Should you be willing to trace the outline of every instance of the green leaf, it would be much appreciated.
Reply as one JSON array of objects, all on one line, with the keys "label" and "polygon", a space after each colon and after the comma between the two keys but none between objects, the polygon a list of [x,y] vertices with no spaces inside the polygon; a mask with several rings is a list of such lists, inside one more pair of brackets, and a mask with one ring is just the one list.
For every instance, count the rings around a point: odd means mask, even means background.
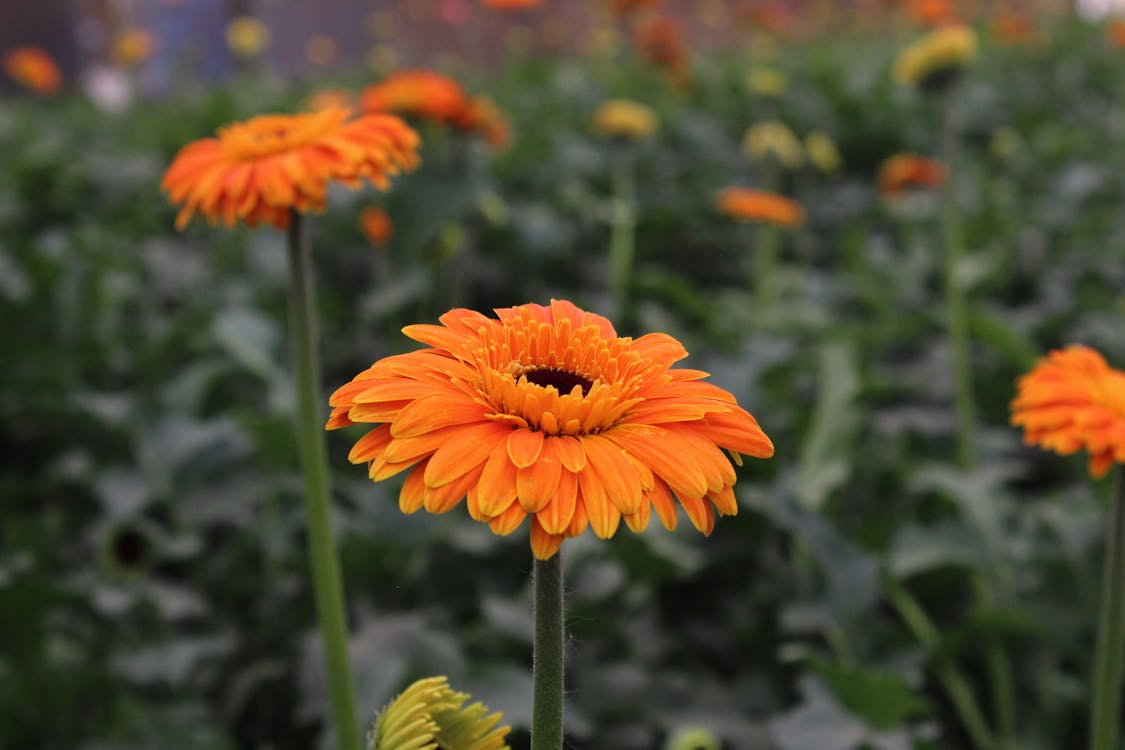
[{"label": "green leaf", "polygon": [[847,666],[831,663],[824,659],[813,658],[812,666],[842,705],[850,712],[861,717],[873,727],[884,730],[899,726],[909,719],[930,712],[931,706],[900,675],[876,669]]},{"label": "green leaf", "polygon": [[845,483],[851,471],[854,439],[858,424],[858,412],[854,403],[860,389],[854,349],[848,342],[837,341],[824,347],[821,351],[819,389],[816,410],[802,449],[795,494],[803,507],[814,510],[820,509],[833,491]]}]

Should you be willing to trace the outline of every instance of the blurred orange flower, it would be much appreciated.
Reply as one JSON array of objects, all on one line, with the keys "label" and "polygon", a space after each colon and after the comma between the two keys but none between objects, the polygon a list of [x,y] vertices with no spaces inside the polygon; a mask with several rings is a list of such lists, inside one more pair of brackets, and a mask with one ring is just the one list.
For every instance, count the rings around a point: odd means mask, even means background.
[{"label": "blurred orange flower", "polygon": [[318,112],[292,115],[266,115],[221,127],[216,137],[193,142],[182,148],[165,174],[161,184],[173,204],[182,204],[175,225],[182,229],[197,212],[214,223],[221,220],[229,226],[240,220],[251,226],[264,222],[283,228],[289,225],[290,211],[323,211],[329,182],[334,180],[358,188],[364,178],[383,189],[389,186],[389,177],[418,164],[419,135],[397,117],[388,115],[368,115],[349,121],[349,110],[329,109]]},{"label": "blurred orange flower", "polygon": [[674,85],[681,86],[687,83],[689,59],[689,52],[686,44],[682,25],[673,19],[665,17],[657,17],[649,20],[638,27],[635,38],[635,42],[640,55],[646,60],[663,71]]},{"label": "blurred orange flower", "polygon": [[1119,19],[1109,23],[1106,30],[1107,37],[1111,45],[1120,48],[1125,48],[1125,19]]},{"label": "blurred orange flower", "polygon": [[658,7],[664,0],[611,0],[611,7],[614,13],[619,17],[627,16],[637,12]]},{"label": "blurred orange flower", "polygon": [[1007,45],[1038,41],[1042,41],[1042,33],[1031,17],[1017,12],[1007,11],[995,17],[990,25],[991,36],[999,43]]},{"label": "blurred orange flower", "polygon": [[511,142],[511,130],[505,113],[488,97],[480,96],[468,100],[462,110],[453,120],[452,125],[464,131],[479,134],[492,146],[496,148],[506,148]]},{"label": "blurred orange flower", "polygon": [[41,48],[33,46],[23,46],[8,51],[0,62],[0,66],[9,77],[23,86],[41,95],[54,95],[61,89],[62,81],[61,71],[51,56]]},{"label": "blurred orange flower", "polygon": [[1104,477],[1114,462],[1125,463],[1125,373],[1111,368],[1098,351],[1081,345],[1072,345],[1041,358],[1033,369],[1019,379],[1017,395],[1011,405],[1011,424],[1025,428],[1025,441],[1066,456],[1084,448],[1090,452],[1089,471],[1094,478]]},{"label": "blurred orange flower", "polygon": [[419,69],[401,71],[391,74],[378,83],[368,86],[361,94],[360,109],[366,112],[386,112],[436,121],[447,125],[459,116],[467,105],[468,97],[461,85],[452,79],[430,70]]},{"label": "blurred orange flower", "polygon": [[324,89],[313,94],[304,101],[304,108],[309,111],[316,111],[335,108],[346,109],[352,109],[354,105],[353,96],[351,92],[341,89]]},{"label": "blurred orange flower", "polygon": [[142,28],[132,28],[122,32],[114,38],[110,51],[110,55],[114,62],[123,67],[136,67],[151,58],[156,49],[156,39],[152,32]]},{"label": "blurred orange flower", "polygon": [[751,414],[739,407],[731,394],[702,380],[706,372],[671,367],[688,354],[678,340],[658,332],[635,339],[618,337],[609,320],[557,299],[548,306],[532,304],[496,310],[497,319],[466,309],[453,309],[440,318],[441,325],[411,325],[403,329],[407,336],[430,347],[381,359],[333,394],[327,430],[364,422],[378,425],[352,446],[349,461],[369,464],[369,476],[376,482],[410,469],[398,499],[402,512],[446,513],[467,497],[467,513],[499,535],[511,534],[531,515],[530,543],[535,558],[548,559],[556,553],[565,538],[581,535],[589,526],[599,538],[613,537],[623,519],[634,533],[646,528],[653,510],[668,530],[677,526],[676,497],[697,530],[710,535],[717,515],[737,514],[734,468],[724,449],[741,465],[739,453],[766,459],[774,447]]},{"label": "blurred orange flower", "polygon": [[483,4],[489,8],[499,10],[521,10],[539,7],[542,5],[542,0],[483,0]]},{"label": "blurred orange flower", "polygon": [[480,134],[493,146],[504,147],[509,143],[511,134],[507,119],[502,110],[488,97],[469,97],[460,84],[448,77],[430,70],[420,69],[397,72],[366,88],[362,93],[360,108],[367,112],[391,112],[404,116],[426,119],[464,131]]},{"label": "blurred orange flower", "polygon": [[880,192],[887,196],[899,195],[910,189],[941,186],[947,177],[945,167],[938,161],[910,153],[902,153],[890,157],[881,164],[877,179]]},{"label": "blurred orange flower", "polygon": [[804,211],[801,205],[795,201],[774,193],[750,188],[738,187],[728,187],[719,192],[716,202],[717,209],[726,216],[742,221],[770,223],[785,227],[800,227],[804,220]]},{"label": "blurred orange flower", "polygon": [[377,206],[368,206],[361,211],[359,217],[359,226],[364,235],[372,245],[379,246],[386,244],[393,235],[393,223],[388,214],[381,208]]},{"label": "blurred orange flower", "polygon": [[922,25],[934,27],[956,24],[958,20],[953,3],[948,0],[907,0],[905,7],[909,16],[913,21]]}]

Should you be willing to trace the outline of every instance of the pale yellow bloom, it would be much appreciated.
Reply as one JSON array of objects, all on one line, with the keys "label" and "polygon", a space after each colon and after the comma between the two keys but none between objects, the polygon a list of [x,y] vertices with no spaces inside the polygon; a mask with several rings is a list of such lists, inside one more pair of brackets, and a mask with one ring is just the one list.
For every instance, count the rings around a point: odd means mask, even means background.
[{"label": "pale yellow bloom", "polygon": [[820,132],[812,132],[805,137],[804,146],[810,162],[821,172],[825,174],[832,174],[840,170],[842,166],[842,158],[834,141],[827,134]]},{"label": "pale yellow bloom", "polygon": [[251,58],[259,56],[268,48],[270,41],[270,32],[263,22],[253,16],[239,16],[230,21],[226,29],[226,41],[231,51],[240,57]]},{"label": "pale yellow bloom", "polygon": [[743,151],[751,158],[761,160],[774,159],[786,169],[796,169],[804,163],[804,152],[800,140],[786,125],[778,121],[765,121],[754,125],[746,131],[743,140]]},{"label": "pale yellow bloom", "polygon": [[896,59],[894,65],[894,77],[901,84],[923,88],[937,87],[954,78],[961,69],[976,58],[978,51],[977,35],[973,29],[963,24],[939,28],[905,48]]},{"label": "pale yellow bloom", "polygon": [[752,93],[766,97],[778,97],[784,94],[788,87],[788,78],[784,73],[774,68],[762,66],[754,66],[747,74],[747,86]]},{"label": "pale yellow bloom", "polygon": [[446,750],[509,750],[505,738],[510,731],[508,726],[497,726],[503,717],[500,713],[487,714],[489,709],[479,702],[464,706],[470,695],[452,691],[445,676],[420,679],[413,683],[378,714],[375,724],[368,737],[368,747],[372,750],[431,750],[435,748]]},{"label": "pale yellow bloom", "polygon": [[601,135],[612,137],[619,137],[635,140],[648,139],[657,129],[657,118],[652,109],[640,103],[624,99],[612,99],[604,102],[599,106],[594,115],[594,128]]}]

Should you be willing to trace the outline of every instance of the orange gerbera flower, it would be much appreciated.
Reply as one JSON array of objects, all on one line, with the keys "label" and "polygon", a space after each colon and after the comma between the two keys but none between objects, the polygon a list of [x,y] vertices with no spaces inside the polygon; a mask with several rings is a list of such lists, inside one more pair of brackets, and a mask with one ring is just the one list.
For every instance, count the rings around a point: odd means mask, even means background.
[{"label": "orange gerbera flower", "polygon": [[611,0],[611,6],[614,13],[619,17],[624,17],[643,10],[654,8],[660,5],[663,0]]},{"label": "orange gerbera flower", "polygon": [[941,186],[946,180],[946,170],[940,162],[914,154],[904,153],[895,155],[884,161],[880,167],[877,180],[880,192],[888,196],[899,195],[912,188]]},{"label": "orange gerbera flower", "polygon": [[719,192],[716,204],[719,211],[727,216],[743,221],[771,223],[786,227],[799,227],[804,221],[804,211],[800,204],[783,196],[765,191],[740,187],[728,187]]},{"label": "orange gerbera flower", "polygon": [[1042,41],[1042,33],[1032,18],[1017,12],[1010,11],[1002,13],[994,18],[990,25],[991,36],[998,42],[1007,45],[1013,45],[1026,42]]},{"label": "orange gerbera flower", "polygon": [[953,3],[948,0],[908,0],[906,5],[907,11],[912,20],[922,25],[935,27],[953,24],[957,23],[957,15]]},{"label": "orange gerbera flower", "polygon": [[642,57],[666,73],[671,83],[681,86],[687,82],[689,55],[681,24],[671,18],[659,17],[650,20],[639,27],[636,33],[636,45]]},{"label": "orange gerbera flower", "polygon": [[1120,48],[1125,48],[1125,19],[1119,19],[1109,23],[1106,29],[1107,38],[1112,46]]},{"label": "orange gerbera flower", "polygon": [[376,482],[412,468],[398,497],[402,512],[446,513],[466,497],[468,514],[502,536],[515,531],[530,514],[532,551],[539,560],[553,557],[564,539],[582,534],[588,525],[600,539],[613,536],[622,518],[635,533],[645,529],[653,509],[668,530],[676,526],[675,496],[697,530],[710,535],[717,514],[734,515],[738,509],[733,489],[736,475],[724,447],[740,465],[739,453],[764,458],[773,454],[773,445],[754,419],[728,392],[703,381],[706,372],[671,367],[688,354],[677,340],[659,332],[636,339],[618,337],[610,321],[565,301],[552,301],[549,307],[533,304],[496,310],[498,320],[463,308],[443,314],[440,325],[411,325],[403,333],[431,348],[383,358],[333,394],[328,430],[360,422],[380,424],[355,443],[349,457],[353,463],[369,462],[369,475]]},{"label": "orange gerbera flower", "polygon": [[1066,455],[1084,448],[1090,452],[1089,470],[1094,479],[1104,476],[1114,462],[1125,463],[1125,373],[1109,367],[1102,355],[1093,349],[1078,344],[1053,351],[1018,381],[1018,393],[1012,404],[1011,424],[1025,428],[1025,442]]},{"label": "orange gerbera flower", "polygon": [[251,226],[266,222],[283,228],[289,225],[290,211],[323,211],[329,182],[334,180],[357,188],[365,178],[383,190],[389,185],[389,177],[418,164],[419,135],[397,117],[388,115],[368,115],[350,121],[347,109],[327,109],[317,112],[292,115],[267,115],[219,128],[218,137],[200,140],[183,147],[163,177],[162,186],[174,204],[183,204],[175,224],[182,229],[198,211],[213,223],[221,220],[229,226],[240,220]]},{"label": "orange gerbera flower", "polygon": [[483,3],[486,7],[497,10],[521,10],[539,7],[542,3],[542,0],[483,0]]},{"label": "orange gerbera flower", "polygon": [[0,62],[5,73],[16,82],[41,95],[52,95],[58,93],[62,84],[62,74],[52,57],[43,49],[33,46],[25,46],[8,51]]},{"label": "orange gerbera flower", "polygon": [[511,130],[505,113],[489,97],[479,96],[468,100],[465,106],[451,122],[454,126],[464,131],[478,134],[494,147],[503,149],[511,142]]},{"label": "orange gerbera flower", "polygon": [[468,97],[461,85],[452,79],[430,70],[419,69],[402,71],[389,75],[382,81],[367,87],[361,95],[360,109],[365,112],[388,112],[406,116],[432,120],[445,124],[450,123],[462,113],[468,104]]},{"label": "orange gerbera flower", "polygon": [[393,235],[393,223],[388,214],[381,208],[377,206],[369,206],[361,211],[359,217],[359,226],[364,235],[372,245],[379,246],[386,244]]}]

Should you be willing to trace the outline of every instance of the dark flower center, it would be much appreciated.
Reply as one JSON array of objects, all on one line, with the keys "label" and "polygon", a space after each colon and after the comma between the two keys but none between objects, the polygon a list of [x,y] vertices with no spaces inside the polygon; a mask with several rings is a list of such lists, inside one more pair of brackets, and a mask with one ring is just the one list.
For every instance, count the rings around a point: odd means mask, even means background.
[{"label": "dark flower center", "polygon": [[594,382],[573,372],[552,368],[541,368],[528,371],[522,374],[530,382],[543,387],[552,386],[556,388],[560,395],[569,394],[576,384],[581,387],[582,395],[586,396]]}]

